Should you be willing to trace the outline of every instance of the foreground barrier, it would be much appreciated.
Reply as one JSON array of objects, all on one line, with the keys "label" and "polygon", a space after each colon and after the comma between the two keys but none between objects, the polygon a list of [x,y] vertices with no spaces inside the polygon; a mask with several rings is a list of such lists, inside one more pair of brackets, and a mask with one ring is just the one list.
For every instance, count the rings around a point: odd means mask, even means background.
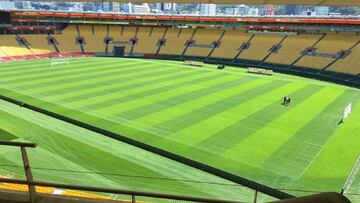
[{"label": "foreground barrier", "polygon": [[[81,190],[81,191],[105,193],[124,195],[128,195],[128,199],[121,198],[121,199],[97,195],[83,195],[84,198],[93,198],[101,200],[107,200],[107,202],[116,201],[132,203],[141,202],[161,202],[168,201],[176,203],[177,202],[193,202],[198,203],[202,202],[209,203],[241,203],[236,201],[222,200],[211,199],[185,196],[164,194],[156,193],[142,192],[126,190],[86,186],[54,183],[34,181],[32,176],[31,169],[26,150],[27,147],[35,148],[37,144],[29,143],[0,141],[0,145],[20,147],[23,161],[26,180],[10,179],[0,177],[0,183],[17,184],[28,187],[29,194],[28,196],[31,203],[36,203],[39,196],[40,196],[35,189],[41,188],[48,191],[50,187],[53,191],[56,188],[71,190],[73,194],[78,194],[75,192]],[[346,203],[351,203],[348,199],[342,195],[337,193],[324,193],[297,198],[291,198],[279,201],[275,201],[274,203]],[[257,191],[254,197],[254,203],[257,203]],[[88,202],[84,199],[82,199],[81,202]],[[79,196],[75,201],[80,201]],[[68,199],[63,202],[70,202]],[[78,193],[82,195],[86,193]],[[0,202],[4,199],[0,198]],[[46,202],[51,202],[51,197],[50,200]],[[146,200],[150,197],[149,201]],[[39,198],[43,200],[43,197]],[[57,202],[62,202],[58,200]]]},{"label": "foreground barrier", "polygon": [[[155,193],[141,192],[127,190],[115,189],[106,188],[102,188],[87,186],[74,185],[54,183],[47,182],[31,181],[30,182],[23,180],[12,179],[8,179],[0,178],[0,182],[12,183],[19,184],[24,184],[30,187],[38,186],[45,187],[50,187],[66,189],[78,190],[90,192],[96,192],[114,194],[127,195],[131,196],[131,201],[122,200],[123,203],[125,201],[130,203],[140,202],[136,199],[141,199],[143,203],[144,196],[145,197],[157,199],[160,203],[163,200],[172,200],[172,202],[176,202],[176,200],[180,201],[195,202],[218,203],[241,203],[237,201],[220,200],[203,198],[186,196],[175,195]],[[36,200],[36,193],[29,197],[35,202]]]},{"label": "foreground barrier", "polygon": [[[29,194],[29,198],[32,203],[36,202],[36,198],[37,194],[35,186],[40,187],[59,188],[66,189],[79,190],[93,192],[107,193],[116,194],[127,195],[131,196],[131,203],[135,203],[138,197],[149,197],[158,199],[169,200],[176,200],[194,202],[222,203],[239,203],[235,201],[219,200],[185,196],[174,195],[154,193],[142,192],[133,191],[127,190],[115,189],[103,188],[87,186],[74,185],[64,184],[45,182],[34,181],[33,178],[30,165],[27,154],[26,149],[27,147],[35,148],[37,144],[31,143],[16,142],[4,141],[0,141],[0,145],[5,146],[11,146],[20,147],[23,161],[26,180],[10,179],[4,178],[0,178],[0,182],[4,183],[8,183],[24,185],[28,187]],[[112,198],[104,198],[110,200]]]},{"label": "foreground barrier", "polygon": [[275,202],[278,203],[351,203],[346,197],[338,193],[332,192],[327,192],[329,193],[324,193],[307,196],[296,198],[292,198],[284,200],[278,201]]}]

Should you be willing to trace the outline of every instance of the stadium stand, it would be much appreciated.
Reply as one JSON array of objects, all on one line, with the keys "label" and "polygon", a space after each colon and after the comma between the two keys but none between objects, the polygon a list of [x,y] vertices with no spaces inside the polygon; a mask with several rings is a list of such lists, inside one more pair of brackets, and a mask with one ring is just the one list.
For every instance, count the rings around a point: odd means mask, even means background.
[{"label": "stadium stand", "polygon": [[196,56],[207,57],[213,48],[211,45],[213,42],[218,41],[220,37],[223,32],[223,30],[213,29],[197,29],[192,39],[194,43],[195,46],[191,46],[186,49],[185,55],[190,56]]},{"label": "stadium stand", "polygon": [[[113,39],[114,42],[118,42],[123,46],[125,46],[125,51],[126,53],[130,53],[132,45],[130,44],[130,40],[135,38],[136,29],[138,29],[134,26],[109,26],[109,37]],[[113,48],[113,45],[109,45],[110,47],[109,52],[112,52]]]},{"label": "stadium stand", "polygon": [[108,31],[108,35],[110,39],[111,37],[112,41],[118,42],[122,40],[120,39],[123,32],[124,26],[109,26]]},{"label": "stadium stand", "polygon": [[272,53],[266,61],[267,62],[271,63],[288,65],[292,64],[295,60],[299,58],[304,50],[307,48],[312,46],[320,37],[320,35],[304,34],[300,35],[290,35],[284,40],[279,49],[277,53]]},{"label": "stadium stand", "polygon": [[226,31],[220,43],[219,47],[215,49],[211,56],[211,57],[215,58],[219,58],[232,59],[238,54],[240,46],[248,41],[252,34],[248,34],[244,32],[246,31],[234,30],[226,30]]},{"label": "stadium stand", "polygon": [[16,36],[14,35],[0,35],[0,49],[3,53],[3,55],[10,56],[18,56],[29,55],[34,54],[26,47],[20,46],[16,39]]},{"label": "stadium stand", "polygon": [[360,36],[353,33],[338,33],[340,34],[333,33],[329,33],[315,46],[317,54],[318,53],[325,54],[336,54],[340,51],[343,50],[347,50],[356,43],[360,40]]},{"label": "stadium stand", "polygon": [[[84,38],[84,52],[90,53],[99,52],[103,52],[104,54],[105,48],[104,40],[106,36],[106,26],[93,26],[85,25],[83,26],[79,26],[79,30],[80,36]],[[92,40],[95,39],[97,40]]]},{"label": "stadium stand", "polygon": [[65,53],[77,52],[81,52],[80,45],[76,43],[77,33],[76,26],[74,25],[69,25],[64,30],[63,29],[61,34],[55,34],[55,38],[58,43],[56,46],[57,46],[60,51],[60,52]]},{"label": "stadium stand", "polygon": [[295,66],[311,68],[316,69],[322,69],[324,68],[336,59],[335,55],[339,53],[340,51],[347,50],[353,46],[359,40],[359,36],[352,34],[346,34],[348,33],[335,34],[331,33],[327,35],[314,46],[316,55],[312,56],[306,55],[301,58],[298,62],[294,64]]},{"label": "stadium stand", "polygon": [[281,41],[281,39],[285,37],[285,35],[277,34],[267,34],[257,33],[254,38],[250,41],[250,48],[246,49],[239,55],[238,59],[254,60],[261,61],[270,53],[270,49]]},{"label": "stadium stand", "polygon": [[[352,33],[339,33],[329,32],[325,34],[305,34],[269,32],[263,33],[259,32],[249,33],[245,30],[202,28],[179,28],[139,26],[99,25],[69,25],[61,32],[53,35],[39,34],[20,34],[19,38],[24,38],[27,44],[20,45],[15,35],[0,35],[0,61],[8,61],[22,59],[30,59],[36,56],[45,55],[58,52],[64,54],[86,52],[84,53],[111,54],[114,46],[125,46],[125,54],[144,54],[157,55],[161,57],[169,56],[190,58],[197,57],[220,60],[225,59],[238,59],[232,62],[248,61],[264,62],[270,66],[274,64],[283,65],[294,68],[309,68],[318,71],[324,70],[347,74],[356,75],[360,74],[360,64],[357,59],[360,51],[360,35]],[[47,37],[55,37],[55,46],[48,43]],[[83,39],[83,44],[79,44],[79,39]],[[344,52],[345,56],[341,57]]]},{"label": "stadium stand", "polygon": [[140,27],[137,34],[137,38],[139,39],[137,43],[134,47],[133,53],[152,54],[156,54],[158,48],[157,44],[159,39],[160,40],[163,36],[165,31],[165,28],[147,27]]},{"label": "stadium stand", "polygon": [[295,65],[295,66],[302,67],[310,68],[315,69],[322,69],[335,60],[334,58],[328,58],[316,56],[312,56],[304,55]]},{"label": "stadium stand", "polygon": [[55,52],[55,51],[52,45],[48,43],[47,37],[49,36],[45,35],[38,35],[32,34],[30,35],[21,35],[21,37],[24,37],[29,44],[29,46],[31,50],[34,54],[47,54]]},{"label": "stadium stand", "polygon": [[[121,38],[123,31],[124,27],[122,26],[109,26],[108,31],[108,36],[111,40],[113,42],[118,42],[122,41],[124,44],[122,45],[127,45],[128,41],[129,40],[121,40]],[[112,52],[113,50],[113,44],[109,44],[108,47],[108,52]],[[101,50],[97,50],[93,52],[101,52]],[[104,45],[100,45],[101,48]]]},{"label": "stadium stand", "polygon": [[194,31],[193,29],[183,29],[173,28],[168,30],[165,36],[166,41],[165,45],[161,48],[159,54],[173,55],[177,55],[181,54],[184,50],[186,41],[190,39]]},{"label": "stadium stand", "polygon": [[329,67],[328,70],[331,71],[356,75],[360,74],[360,62],[359,58],[360,54],[360,44],[358,43],[351,51],[351,52],[347,57],[343,59],[339,59],[336,63]]}]

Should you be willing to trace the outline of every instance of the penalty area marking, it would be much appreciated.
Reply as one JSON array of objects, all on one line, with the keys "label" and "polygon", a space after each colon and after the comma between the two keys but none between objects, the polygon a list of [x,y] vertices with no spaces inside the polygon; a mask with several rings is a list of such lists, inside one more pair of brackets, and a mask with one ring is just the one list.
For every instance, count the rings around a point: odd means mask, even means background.
[{"label": "penalty area marking", "polygon": [[330,141],[332,136],[331,136],[321,148],[313,158],[309,164],[307,166],[301,173],[297,178],[297,180],[299,180],[309,168],[322,151],[329,142]]},{"label": "penalty area marking", "polygon": [[345,183],[341,191],[341,194],[343,194],[353,183],[355,179],[356,175],[357,174],[358,174],[360,167],[360,155],[359,155],[356,162],[355,163]]}]

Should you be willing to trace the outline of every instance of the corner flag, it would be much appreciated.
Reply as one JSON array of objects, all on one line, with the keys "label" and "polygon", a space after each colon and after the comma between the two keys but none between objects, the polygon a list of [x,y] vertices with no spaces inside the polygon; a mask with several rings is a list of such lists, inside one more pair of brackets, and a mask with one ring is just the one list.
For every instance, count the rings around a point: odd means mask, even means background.
[{"label": "corner flag", "polygon": [[348,103],[350,104],[344,109],[343,120],[343,121],[351,114],[352,108],[352,103]]}]

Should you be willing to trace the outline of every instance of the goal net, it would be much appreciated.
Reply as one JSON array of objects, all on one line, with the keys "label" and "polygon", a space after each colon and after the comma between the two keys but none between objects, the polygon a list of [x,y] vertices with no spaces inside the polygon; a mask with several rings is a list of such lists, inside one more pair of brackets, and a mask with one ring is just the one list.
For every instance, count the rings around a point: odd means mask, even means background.
[{"label": "goal net", "polygon": [[51,62],[51,66],[62,65],[66,64],[67,65],[70,63],[68,58],[55,58],[57,59],[52,59]]},{"label": "goal net", "polygon": [[351,113],[352,109],[352,103],[347,104],[349,105],[344,109],[343,116],[343,120],[342,118],[343,122]]}]

